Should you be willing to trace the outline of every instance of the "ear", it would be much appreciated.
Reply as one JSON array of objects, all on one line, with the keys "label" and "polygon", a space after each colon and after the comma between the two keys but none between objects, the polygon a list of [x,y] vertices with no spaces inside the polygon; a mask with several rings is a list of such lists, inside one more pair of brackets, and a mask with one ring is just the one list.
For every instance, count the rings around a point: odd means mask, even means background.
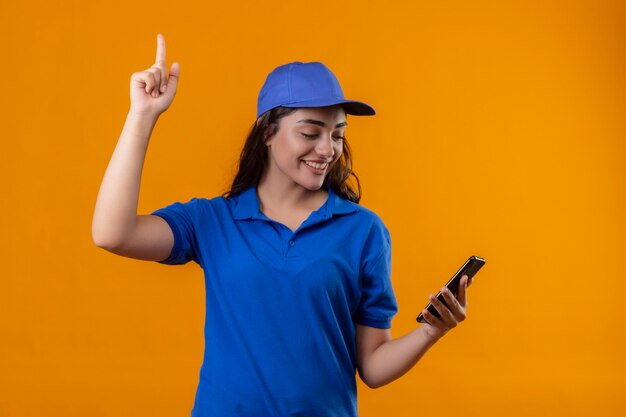
[{"label": "ear", "polygon": [[274,125],[266,125],[264,130],[263,133],[263,143],[268,147],[270,146],[270,142],[271,142],[276,132],[276,129]]},{"label": "ear", "polygon": [[256,122],[256,126],[258,127],[261,121],[262,116],[258,117],[260,118],[257,118]]}]

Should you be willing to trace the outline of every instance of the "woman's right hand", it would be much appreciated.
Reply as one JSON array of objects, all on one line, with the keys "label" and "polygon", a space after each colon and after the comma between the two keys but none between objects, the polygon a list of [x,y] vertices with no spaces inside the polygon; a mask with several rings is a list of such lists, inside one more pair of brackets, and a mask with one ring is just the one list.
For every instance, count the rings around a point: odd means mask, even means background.
[{"label": "woman's right hand", "polygon": [[131,106],[130,111],[134,113],[147,116],[151,116],[156,118],[162,113],[168,109],[175,96],[180,72],[180,66],[177,61],[172,64],[169,76],[167,74],[165,44],[165,40],[162,34],[157,34],[157,44],[156,61],[154,65],[144,71],[133,73],[131,77],[130,88]]}]

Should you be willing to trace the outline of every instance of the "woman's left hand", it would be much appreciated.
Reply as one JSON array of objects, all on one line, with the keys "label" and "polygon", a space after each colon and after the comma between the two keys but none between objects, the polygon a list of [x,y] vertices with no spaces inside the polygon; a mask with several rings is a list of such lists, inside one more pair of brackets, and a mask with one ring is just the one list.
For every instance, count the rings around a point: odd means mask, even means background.
[{"label": "woman's left hand", "polygon": [[436,340],[440,338],[466,318],[467,301],[466,294],[466,289],[471,284],[472,280],[465,275],[461,279],[458,290],[457,299],[445,286],[440,290],[448,306],[448,308],[432,294],[429,295],[430,302],[440,314],[440,319],[432,314],[426,309],[422,312],[423,317],[426,322],[423,325],[428,336]]}]

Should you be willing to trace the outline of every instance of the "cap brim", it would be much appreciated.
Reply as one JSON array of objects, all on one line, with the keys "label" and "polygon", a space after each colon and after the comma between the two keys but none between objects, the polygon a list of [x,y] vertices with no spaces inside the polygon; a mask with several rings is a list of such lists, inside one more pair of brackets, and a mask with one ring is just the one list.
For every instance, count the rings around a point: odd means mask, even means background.
[{"label": "cap brim", "polygon": [[340,99],[335,100],[310,100],[286,104],[282,104],[283,107],[324,107],[341,104],[347,114],[365,116],[375,115],[376,113],[375,109],[367,104],[359,101]]},{"label": "cap brim", "polygon": [[348,101],[343,104],[343,106],[347,114],[358,115],[368,116],[377,114],[374,108],[365,103],[356,101]]}]

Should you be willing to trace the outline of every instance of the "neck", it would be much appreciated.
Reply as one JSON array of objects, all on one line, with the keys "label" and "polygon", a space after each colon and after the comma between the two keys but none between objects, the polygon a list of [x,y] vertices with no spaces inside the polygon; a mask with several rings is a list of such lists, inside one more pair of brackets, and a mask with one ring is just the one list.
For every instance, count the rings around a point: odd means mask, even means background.
[{"label": "neck", "polygon": [[328,197],[328,193],[324,186],[317,190],[312,191],[292,182],[270,181],[265,174],[259,182],[257,186],[257,192],[261,211],[284,212],[306,210],[317,210],[323,205]]}]

